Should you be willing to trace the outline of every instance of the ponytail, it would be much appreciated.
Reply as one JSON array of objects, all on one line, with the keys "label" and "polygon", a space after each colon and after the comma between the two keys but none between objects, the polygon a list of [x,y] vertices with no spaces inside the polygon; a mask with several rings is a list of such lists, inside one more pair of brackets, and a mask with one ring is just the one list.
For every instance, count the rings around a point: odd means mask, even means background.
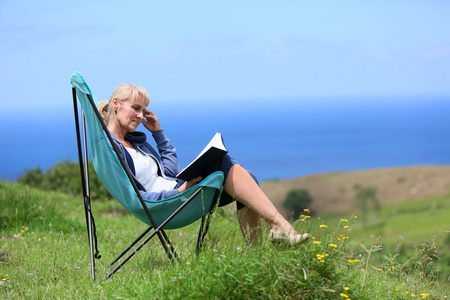
[{"label": "ponytail", "polygon": [[108,100],[103,100],[105,101],[101,101],[97,104],[97,108],[102,118],[106,125],[108,125],[108,123],[111,117],[112,111],[111,107]]}]

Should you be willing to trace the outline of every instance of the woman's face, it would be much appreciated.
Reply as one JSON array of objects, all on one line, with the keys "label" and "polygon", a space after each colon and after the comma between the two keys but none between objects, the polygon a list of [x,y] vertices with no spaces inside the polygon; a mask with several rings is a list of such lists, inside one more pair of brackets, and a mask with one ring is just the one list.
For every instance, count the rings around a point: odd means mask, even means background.
[{"label": "woman's face", "polygon": [[142,97],[140,97],[135,101],[131,101],[121,102],[117,100],[113,103],[116,113],[116,117],[119,124],[121,128],[128,132],[134,132],[139,125],[142,121],[144,117],[144,114],[146,107]]}]

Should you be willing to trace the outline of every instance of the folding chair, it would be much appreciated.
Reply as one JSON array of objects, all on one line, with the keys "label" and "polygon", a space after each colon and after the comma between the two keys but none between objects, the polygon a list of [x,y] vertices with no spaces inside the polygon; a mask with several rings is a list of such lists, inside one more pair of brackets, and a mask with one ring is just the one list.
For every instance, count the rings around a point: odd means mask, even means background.
[{"label": "folding chair", "polygon": [[[123,207],[140,220],[150,226],[119,255],[108,266],[112,266],[134,247],[133,251],[120,262],[105,278],[109,278],[116,272],[139,250],[156,235],[171,260],[178,257],[173,246],[165,233],[165,229],[174,229],[183,227],[201,219],[200,227],[197,240],[196,255],[200,250],[209,226],[210,218],[222,188],[224,177],[223,172],[214,172],[197,185],[174,197],[159,201],[150,201],[143,199],[111,136],[96,107],[96,99],[81,74],[74,72],[71,79],[79,159],[85,211],[89,242],[92,280],[95,280],[95,258],[101,258],[98,254],[95,224],[91,209],[91,202],[88,169],[88,144],[95,170],[102,183],[108,191]],[[82,108],[78,109],[77,100]],[[136,246],[144,237],[146,237],[140,244]],[[88,138],[86,138],[86,128]]]}]

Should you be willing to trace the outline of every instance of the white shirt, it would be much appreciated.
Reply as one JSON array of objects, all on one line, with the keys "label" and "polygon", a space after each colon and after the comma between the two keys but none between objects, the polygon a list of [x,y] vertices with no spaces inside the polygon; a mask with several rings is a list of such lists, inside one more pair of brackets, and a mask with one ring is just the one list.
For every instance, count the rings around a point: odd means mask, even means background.
[{"label": "white shirt", "polygon": [[160,192],[164,190],[173,190],[177,184],[177,180],[172,180],[158,175],[158,164],[155,158],[151,156],[141,152],[133,148],[126,147],[126,149],[132,157],[134,163],[136,178],[147,191],[152,192]]}]

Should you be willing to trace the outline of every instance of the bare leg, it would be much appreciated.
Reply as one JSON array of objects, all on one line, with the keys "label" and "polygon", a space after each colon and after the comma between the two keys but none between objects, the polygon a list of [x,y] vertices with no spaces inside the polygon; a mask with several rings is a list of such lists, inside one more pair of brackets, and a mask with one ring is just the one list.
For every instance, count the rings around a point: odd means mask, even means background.
[{"label": "bare leg", "polygon": [[238,210],[238,218],[242,234],[243,234],[244,238],[249,245],[255,245],[261,242],[261,223],[260,216],[251,210],[246,207]]},{"label": "bare leg", "polygon": [[[246,170],[237,164],[231,168],[224,185],[225,191],[247,207],[254,214],[262,217],[267,222],[268,222],[272,230],[280,230],[287,236],[293,236],[297,235],[296,231],[287,220],[281,215],[273,204]],[[249,222],[245,217],[243,222],[248,222],[246,225],[252,226],[256,223]]]}]

